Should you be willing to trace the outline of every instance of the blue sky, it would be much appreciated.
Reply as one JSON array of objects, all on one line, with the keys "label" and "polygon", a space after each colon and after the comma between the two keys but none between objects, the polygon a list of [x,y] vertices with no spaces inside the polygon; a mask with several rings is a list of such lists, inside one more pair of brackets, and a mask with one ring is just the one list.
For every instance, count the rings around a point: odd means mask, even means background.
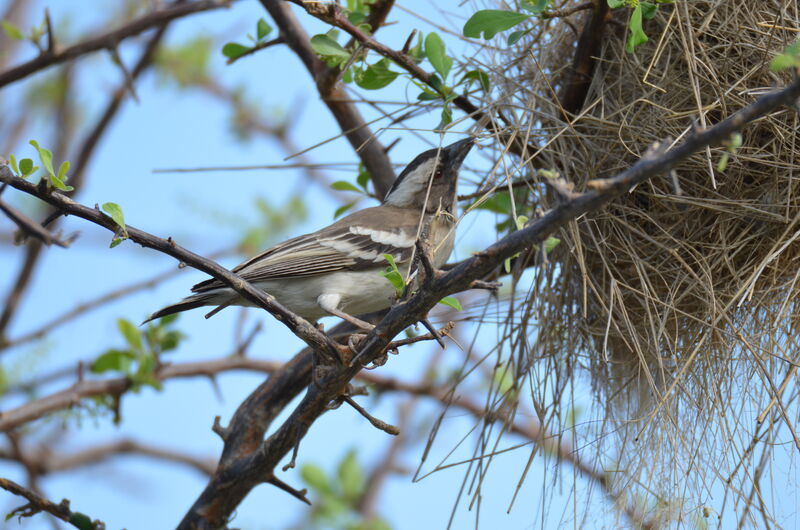
[{"label": "blue sky", "polygon": [[[300,193],[309,206],[309,218],[286,233],[272,235],[271,243],[325,225],[341,204],[317,186],[304,184],[302,173],[293,170],[154,173],[157,168],[282,164],[286,155],[273,142],[259,138],[245,143],[231,134],[228,110],[204,94],[179,91],[149,73],[137,85],[140,104],[128,100],[99,147],[77,200],[90,205],[113,201],[123,206],[127,223],[162,237],[170,236],[193,251],[208,255],[239,240],[244,229],[259,222],[256,198],[278,206]],[[63,419],[71,431],[59,449],[66,452],[123,436],[216,459],[222,444],[210,428],[216,414],[226,422],[241,401],[264,379],[259,374],[233,373],[220,375],[215,384],[199,379],[169,381],[161,393],[148,388],[123,398],[122,425],[115,427],[108,417]],[[206,478],[182,466],[134,456],[124,456],[85,469],[46,478],[42,485],[51,499],[70,498],[73,508],[104,520],[110,528],[146,529],[174,526],[202,489]],[[70,249],[47,249],[30,290],[8,332],[13,338],[97,295],[177,266],[172,259],[128,242],[109,250],[110,233],[77,219],[66,219],[64,230],[82,232]],[[571,525],[589,511],[588,527],[615,527],[618,521],[599,489],[589,492],[587,483],[566,467],[561,477],[550,460],[537,455],[510,514],[506,512],[530,453],[530,446],[495,456],[482,489],[480,514],[462,501],[455,515],[454,528],[474,527],[476,516],[485,528],[551,528]],[[53,332],[46,340],[15,349],[2,359],[11,375],[36,370],[46,371],[94,358],[109,347],[122,345],[116,322],[119,317],[138,322],[155,309],[181,298],[204,274],[188,270],[156,288],[109,305]],[[302,107],[292,140],[306,148],[336,135],[337,126],[317,96],[306,70],[290,51],[278,45],[227,67],[221,54],[214,54],[212,69],[225,86],[240,86],[265,108],[283,112]],[[457,465],[412,484],[409,475],[393,475],[383,493],[379,511],[396,529],[443,528],[447,523],[465,468]],[[391,440],[346,406],[323,415],[301,444],[298,464],[314,463],[331,472],[348,450],[356,447],[361,464],[375,466]],[[189,337],[169,359],[176,363],[223,356],[232,350],[237,310],[227,310],[207,321],[199,311],[182,315],[178,325]],[[229,10],[193,16],[170,29],[168,42],[176,44],[198,35],[234,38],[251,31],[258,17],[268,18],[256,1],[242,1]],[[306,507],[276,488],[261,485],[237,509],[236,527],[279,530],[298,520]],[[104,52],[82,59],[79,99],[85,108],[84,124],[92,124],[120,74]],[[426,465],[469,458],[472,454],[474,417],[454,408],[447,412]],[[436,112],[411,121],[421,137],[377,123],[384,144],[403,139],[391,152],[392,161],[402,164],[441,138],[430,130],[440,121]],[[271,360],[287,360],[302,346],[279,322],[252,310],[247,325],[262,321],[266,327],[253,344],[250,355]],[[55,22],[69,18],[74,32],[91,31],[115,1],[94,2],[95,12],[71,1],[36,2],[48,6]],[[382,375],[414,381],[437,346],[427,344],[404,350],[378,371]],[[490,217],[471,214],[461,225],[454,260],[493,241]],[[416,469],[438,407],[422,399],[414,412],[413,429],[422,436],[400,459],[407,469]],[[389,19],[398,22],[381,30],[380,40],[400,48],[412,27],[428,32],[432,26],[397,8]],[[409,1],[401,4],[456,32],[463,23],[465,9],[454,3],[441,12],[429,2]],[[351,148],[341,137],[312,150],[308,156],[315,162],[356,162]],[[5,244],[0,245],[0,294],[8,291],[20,263],[21,250]],[[396,418],[398,398],[388,395],[358,399],[377,416],[392,423]],[[379,99],[414,102],[417,91],[400,82],[376,94]],[[47,117],[41,117],[30,137],[53,144],[54,136]],[[792,488],[783,524],[796,527],[797,490]],[[590,388],[579,380],[575,406],[590,407]],[[25,478],[19,467],[1,463],[0,475],[21,481]],[[8,89],[3,105],[18,103],[22,82]],[[488,349],[497,330],[482,330],[477,347]],[[326,29],[306,16],[297,14],[311,35]],[[442,371],[458,364],[458,348],[450,346]],[[718,505],[722,496],[715,490],[696,502]],[[130,63],[138,48],[126,44],[121,47],[122,58]],[[280,478],[300,488],[302,481],[294,469]],[[50,528],[40,516],[23,524],[27,528]],[[0,506],[11,509],[21,502],[3,493]],[[785,465],[786,482],[798,477],[792,460]],[[486,165],[480,153],[471,153],[467,166]],[[31,201],[6,191],[20,207],[31,207]],[[14,153],[31,157],[26,137]],[[500,441],[500,448],[515,446],[520,440],[509,436]],[[328,172],[330,178],[355,180],[355,174]],[[440,30],[449,46],[459,51],[460,44]],[[11,231],[10,222],[0,218],[0,232]],[[463,323],[463,336],[469,339],[475,328]],[[221,261],[230,267],[242,257],[234,256]],[[363,106],[367,120],[378,116]],[[444,139],[444,143],[461,138],[454,134]],[[64,388],[61,381],[49,390]]]}]

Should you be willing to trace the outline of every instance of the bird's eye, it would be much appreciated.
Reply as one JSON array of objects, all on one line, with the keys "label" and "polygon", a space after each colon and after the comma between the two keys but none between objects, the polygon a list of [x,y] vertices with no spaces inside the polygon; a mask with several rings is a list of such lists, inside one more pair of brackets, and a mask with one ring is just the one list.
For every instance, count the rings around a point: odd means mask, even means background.
[{"label": "bird's eye", "polygon": [[438,179],[442,177],[443,176],[443,172],[441,168],[440,168],[436,170],[434,174],[434,179]]}]

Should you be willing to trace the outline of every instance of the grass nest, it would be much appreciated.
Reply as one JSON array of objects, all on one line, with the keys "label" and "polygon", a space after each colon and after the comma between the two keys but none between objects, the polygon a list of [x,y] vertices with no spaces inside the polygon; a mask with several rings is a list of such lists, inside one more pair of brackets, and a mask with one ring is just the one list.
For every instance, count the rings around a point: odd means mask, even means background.
[{"label": "grass nest", "polygon": [[[655,439],[667,454],[678,448],[687,454],[700,447],[726,454],[731,445],[708,443],[714,437],[725,437],[742,459],[752,452],[753,428],[768,419],[789,424],[792,415],[785,412],[797,396],[793,375],[800,357],[797,338],[800,313],[800,178],[797,112],[784,108],[755,122],[742,132],[741,145],[732,153],[723,145],[696,154],[676,168],[672,178],[656,177],[600,211],[579,219],[563,231],[553,269],[528,298],[540,356],[559,356],[565,364],[584,367],[604,404],[605,420],[614,418],[622,436],[646,436],[662,429]],[[497,104],[540,148],[531,165],[555,171],[582,192],[588,180],[613,176],[634,164],[654,142],[682,140],[696,127],[711,126],[787,80],[790,74],[771,72],[770,60],[800,36],[800,2],[790,1],[741,2],[725,0],[679,0],[673,5],[661,5],[655,18],[644,22],[649,41],[630,53],[626,51],[628,9],[613,10],[583,109],[567,123],[554,98],[563,83],[585,13],[547,21],[506,51],[494,51],[495,80],[504,93]],[[546,192],[534,196],[535,204],[546,209],[556,204],[554,195]],[[680,474],[674,465],[667,471],[675,481],[692,466],[691,457]],[[646,462],[619,457],[624,465],[648,467]],[[748,428],[736,435],[733,422]],[[717,166],[728,155],[726,168]],[[604,420],[599,430],[611,428]]]}]

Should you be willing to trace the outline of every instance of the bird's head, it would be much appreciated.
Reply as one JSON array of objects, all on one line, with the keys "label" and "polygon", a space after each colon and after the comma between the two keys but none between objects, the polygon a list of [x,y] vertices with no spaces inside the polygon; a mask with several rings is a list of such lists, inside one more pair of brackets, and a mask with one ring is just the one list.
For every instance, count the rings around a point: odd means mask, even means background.
[{"label": "bird's head", "polygon": [[417,156],[401,173],[386,196],[384,203],[398,207],[423,209],[431,213],[441,209],[452,213],[455,202],[458,173],[464,159],[474,144],[474,138],[468,138],[445,147],[428,150]]}]

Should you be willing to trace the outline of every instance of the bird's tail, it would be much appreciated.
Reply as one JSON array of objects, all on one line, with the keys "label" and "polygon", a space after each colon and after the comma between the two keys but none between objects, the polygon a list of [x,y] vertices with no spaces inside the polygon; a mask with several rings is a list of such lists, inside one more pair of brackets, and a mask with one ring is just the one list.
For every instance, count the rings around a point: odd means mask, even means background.
[{"label": "bird's tail", "polygon": [[142,325],[153,320],[177,313],[193,309],[204,306],[215,305],[223,303],[218,293],[211,292],[192,295],[177,303],[169,305],[155,312],[142,323]]}]

